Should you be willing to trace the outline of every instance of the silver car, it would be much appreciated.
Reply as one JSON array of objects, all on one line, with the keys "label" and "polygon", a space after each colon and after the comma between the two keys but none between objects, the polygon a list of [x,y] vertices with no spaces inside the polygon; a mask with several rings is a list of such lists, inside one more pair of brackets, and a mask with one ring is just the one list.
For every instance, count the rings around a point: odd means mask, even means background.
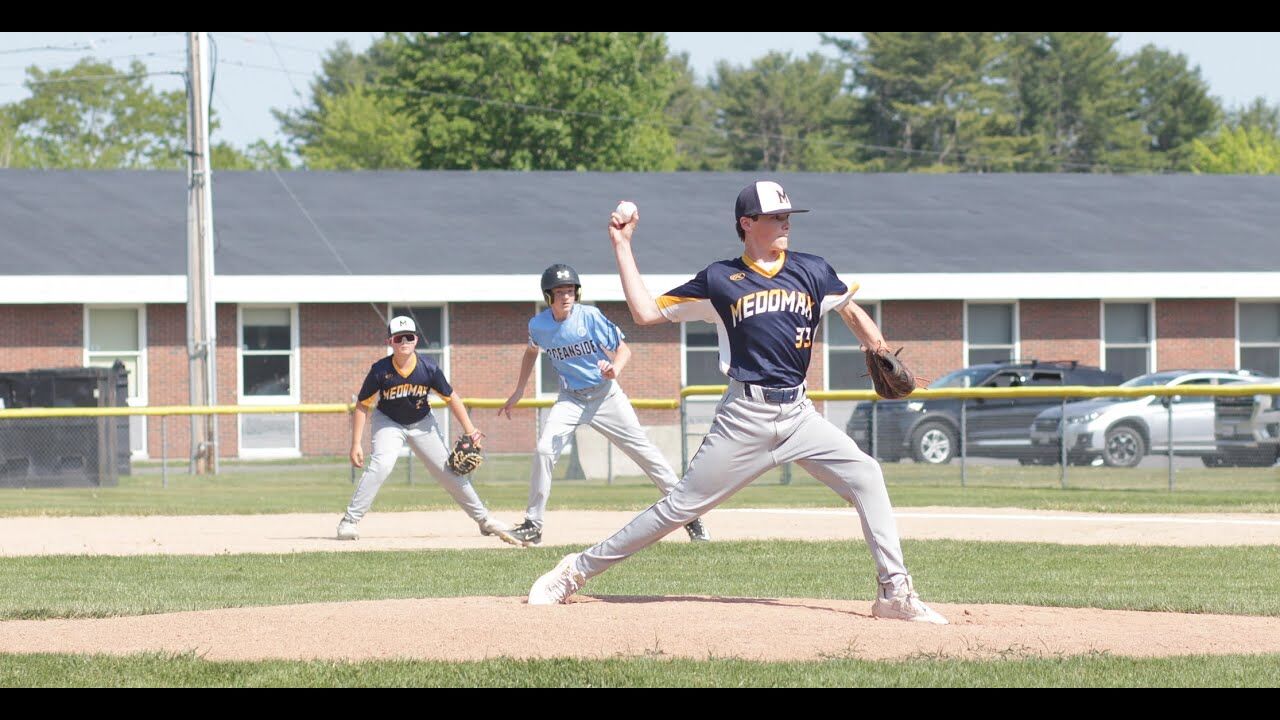
[{"label": "silver car", "polygon": [[[1060,428],[1063,411],[1061,406],[1050,407],[1037,415],[1031,426],[1032,447],[1039,450],[1048,463],[1060,458],[1059,436],[1061,431],[1067,448],[1068,461],[1079,464],[1104,464],[1114,467],[1135,467],[1147,453],[1165,453],[1169,447],[1168,402],[1173,402],[1173,449],[1175,454],[1201,457],[1206,466],[1214,466],[1219,452],[1215,440],[1215,421],[1213,396],[1176,396],[1167,397],[1149,396],[1138,398],[1097,398],[1065,404],[1065,429]],[[1175,370],[1146,374],[1127,381],[1120,387],[1199,385],[1223,385],[1258,380],[1258,375],[1248,371],[1221,371]]]}]

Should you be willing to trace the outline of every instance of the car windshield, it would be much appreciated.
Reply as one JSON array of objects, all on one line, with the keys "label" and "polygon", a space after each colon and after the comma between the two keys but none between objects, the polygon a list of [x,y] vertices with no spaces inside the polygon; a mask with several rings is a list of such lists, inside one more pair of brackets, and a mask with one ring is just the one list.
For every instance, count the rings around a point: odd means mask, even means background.
[{"label": "car windshield", "polygon": [[930,384],[930,388],[944,388],[949,387],[966,388],[975,386],[991,373],[991,369],[972,368],[955,371],[946,375]]},{"label": "car windshield", "polygon": [[[1179,376],[1179,373],[1151,373],[1153,374],[1142,375],[1131,379],[1120,384],[1119,387],[1132,387],[1163,386],[1168,384]],[[1108,401],[1126,401],[1136,399],[1131,397],[1109,397],[1098,399]]]}]

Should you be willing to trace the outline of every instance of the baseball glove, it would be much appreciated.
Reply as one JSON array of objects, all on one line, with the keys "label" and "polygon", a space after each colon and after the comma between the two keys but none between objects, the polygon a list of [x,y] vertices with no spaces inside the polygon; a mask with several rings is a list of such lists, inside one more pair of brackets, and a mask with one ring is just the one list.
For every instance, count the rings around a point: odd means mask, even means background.
[{"label": "baseball glove", "polygon": [[876,392],[881,397],[887,399],[899,399],[908,396],[916,387],[916,379],[912,372],[898,356],[902,349],[892,352],[883,346],[875,350],[866,349],[866,364]]},{"label": "baseball glove", "polygon": [[482,449],[478,441],[463,433],[455,443],[452,451],[446,461],[447,468],[456,475],[467,475],[475,471],[483,461]]}]

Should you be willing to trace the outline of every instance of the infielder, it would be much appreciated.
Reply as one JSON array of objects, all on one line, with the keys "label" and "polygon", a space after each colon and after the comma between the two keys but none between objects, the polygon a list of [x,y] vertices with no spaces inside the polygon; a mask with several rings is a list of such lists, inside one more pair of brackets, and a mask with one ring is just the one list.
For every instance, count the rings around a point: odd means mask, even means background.
[{"label": "infielder", "polygon": [[393,469],[406,442],[428,468],[437,481],[478,525],[483,536],[494,535],[513,545],[521,544],[510,534],[511,526],[492,518],[467,477],[454,475],[444,468],[448,452],[439,427],[430,410],[429,395],[433,390],[447,402],[454,417],[469,436],[478,441],[482,434],[475,428],[461,399],[436,364],[416,351],[418,337],[415,322],[407,316],[396,316],[388,323],[388,342],[394,353],[373,363],[357,396],[358,404],[352,415],[352,444],[349,458],[354,467],[364,467],[362,437],[368,416],[372,413],[372,449],[369,461],[336,532],[338,540],[356,540],[359,536],[357,525],[369,509],[379,489]]},{"label": "infielder", "polygon": [[745,247],[742,257],[711,264],[689,281],[654,300],[644,285],[630,247],[638,216],[611,215],[609,230],[627,302],[636,321],[642,325],[700,320],[715,324],[720,337],[720,368],[730,376],[730,385],[718,404],[712,426],[683,478],[669,494],[608,539],[580,553],[571,554],[533,584],[528,600],[531,605],[563,602],[591,578],[646,547],[684,523],[712,509],[765,472],[785,462],[795,462],[858,509],[865,538],[877,569],[879,588],[871,612],[877,617],[945,624],[947,620],[920,601],[904,562],[895,520],[879,464],[815,410],[804,389],[813,339],[822,314],[835,309],[864,345],[878,348],[885,340],[875,323],[850,299],[853,293],[820,256],[788,251],[791,214],[808,211],[793,208],[783,188],[775,182],[756,182],[741,191],[735,205],[735,228]]},{"label": "infielder", "polygon": [[[629,400],[616,380],[632,356],[621,330],[594,307],[581,304],[581,284],[577,272],[566,264],[548,266],[541,276],[541,287],[548,306],[528,322],[529,341],[524,353],[515,390],[498,413],[510,419],[512,410],[522,397],[539,352],[543,350],[559,376],[561,390],[548,415],[538,443],[532,465],[528,506],[524,522],[512,530],[512,535],[524,545],[539,545],[555,462],[578,426],[589,424],[632,459],[664,494],[669,493],[679,479],[660,451],[650,442]],[[698,516],[684,524],[692,542],[711,540]]]}]

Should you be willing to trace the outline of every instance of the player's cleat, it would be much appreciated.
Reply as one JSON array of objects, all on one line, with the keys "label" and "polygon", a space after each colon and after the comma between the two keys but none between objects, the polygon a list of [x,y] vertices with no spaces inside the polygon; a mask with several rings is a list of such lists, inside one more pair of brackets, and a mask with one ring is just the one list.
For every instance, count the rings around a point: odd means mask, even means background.
[{"label": "player's cleat", "polygon": [[528,598],[528,605],[551,605],[564,603],[586,583],[586,577],[575,568],[575,561],[580,553],[573,553],[564,557],[553,570],[540,577],[531,588]]},{"label": "player's cleat", "polygon": [[537,546],[541,544],[542,540],[542,529],[541,525],[527,518],[521,524],[510,530],[510,534],[520,545],[527,546]]},{"label": "player's cleat", "polygon": [[512,545],[520,546],[523,544],[511,534],[512,527],[506,523],[495,519],[491,516],[487,516],[484,520],[479,522],[479,528],[482,536],[496,536],[503,541]]},{"label": "player's cleat", "polygon": [[703,524],[701,518],[697,518],[684,526],[689,536],[691,542],[709,542],[711,539],[709,534]]},{"label": "player's cleat", "polygon": [[924,604],[914,590],[911,578],[907,576],[905,582],[898,586],[881,586],[872,608],[872,617],[945,625],[949,623],[945,618]]},{"label": "player's cleat", "polygon": [[337,528],[336,537],[339,540],[355,540],[359,538],[359,532],[355,523],[344,517],[340,522]]}]

